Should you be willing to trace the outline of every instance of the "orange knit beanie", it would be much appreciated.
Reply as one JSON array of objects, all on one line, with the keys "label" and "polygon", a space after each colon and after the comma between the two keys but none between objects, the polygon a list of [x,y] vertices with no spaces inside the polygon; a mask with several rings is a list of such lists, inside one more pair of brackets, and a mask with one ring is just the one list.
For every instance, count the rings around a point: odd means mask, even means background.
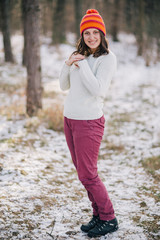
[{"label": "orange knit beanie", "polygon": [[80,33],[82,36],[83,31],[89,28],[95,28],[102,31],[104,34],[105,35],[106,35],[106,31],[104,22],[98,11],[94,9],[88,9],[86,13],[82,19],[80,25]]}]

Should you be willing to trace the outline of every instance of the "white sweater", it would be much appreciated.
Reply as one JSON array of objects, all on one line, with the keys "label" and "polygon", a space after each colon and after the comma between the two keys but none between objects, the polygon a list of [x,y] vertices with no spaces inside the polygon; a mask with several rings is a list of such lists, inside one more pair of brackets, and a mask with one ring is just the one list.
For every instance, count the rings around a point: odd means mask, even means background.
[{"label": "white sweater", "polygon": [[104,100],[112,78],[115,72],[116,68],[116,56],[110,51],[108,55],[103,55],[97,58],[95,58],[91,55],[83,60],[78,62],[79,68],[72,64],[72,66],[64,65],[61,72],[59,80],[60,80],[60,86],[62,90],[70,90],[65,100],[64,109],[64,116],[71,119],[84,120],[89,120],[96,119],[100,118],[103,114],[103,110]]}]

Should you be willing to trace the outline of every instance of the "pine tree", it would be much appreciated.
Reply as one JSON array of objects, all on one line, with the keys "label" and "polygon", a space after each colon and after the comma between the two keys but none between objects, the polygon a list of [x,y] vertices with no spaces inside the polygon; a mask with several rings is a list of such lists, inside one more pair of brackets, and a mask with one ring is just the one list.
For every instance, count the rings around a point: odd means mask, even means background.
[{"label": "pine tree", "polygon": [[3,36],[3,40],[5,56],[5,61],[8,62],[14,62],[14,60],[11,47],[10,32],[10,25],[9,16],[10,4],[10,0],[1,0],[0,2],[1,18],[1,25]]},{"label": "pine tree", "polygon": [[41,99],[42,97],[41,76],[40,54],[39,33],[39,1],[37,0],[23,0],[23,4],[25,11],[25,15],[24,13],[25,19],[24,18],[26,30],[25,28],[26,33],[24,37],[25,37],[26,48],[25,53],[26,51],[26,57],[27,77],[27,112],[29,116],[37,115],[36,114],[39,108],[42,108],[42,103]]}]

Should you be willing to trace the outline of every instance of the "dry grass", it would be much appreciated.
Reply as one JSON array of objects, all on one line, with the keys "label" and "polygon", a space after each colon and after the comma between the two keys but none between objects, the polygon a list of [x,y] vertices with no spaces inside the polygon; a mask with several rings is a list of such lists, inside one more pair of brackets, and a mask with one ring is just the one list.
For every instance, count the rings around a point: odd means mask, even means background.
[{"label": "dry grass", "polygon": [[122,113],[118,115],[116,120],[119,122],[129,122],[133,121],[133,114],[131,113]]},{"label": "dry grass", "polygon": [[50,107],[41,111],[39,111],[38,117],[43,121],[46,123],[47,123],[47,127],[50,129],[57,131],[63,131],[63,106],[60,102],[57,102],[53,103],[52,107]]},{"label": "dry grass", "polygon": [[[160,195],[159,190],[156,185],[160,183],[155,181],[155,184],[154,185],[149,187],[143,186],[142,186],[139,188],[140,192],[136,194],[139,196],[141,196],[142,191],[143,193],[143,194],[147,196],[147,197],[154,198],[154,199],[156,203],[160,202]],[[141,204],[143,205],[142,202]]]},{"label": "dry grass", "polygon": [[24,91],[25,88],[24,85],[23,81],[21,84],[9,84],[1,82],[0,88],[0,92],[2,93],[6,93],[10,95],[19,93],[20,92]]},{"label": "dry grass", "polygon": [[142,164],[143,166],[146,170],[148,172],[151,174],[152,174],[152,176],[158,180],[160,180],[160,174],[155,170],[160,170],[160,155],[156,156],[155,156],[148,158],[147,158],[143,160],[142,159]]},{"label": "dry grass", "polygon": [[137,216],[133,217],[133,221],[139,226],[144,228],[146,231],[147,236],[148,234],[148,239],[153,240],[159,240],[159,236],[155,234],[158,233],[159,229],[159,223],[158,225],[159,220],[160,220],[158,215],[154,215],[153,218],[153,220],[143,221],[141,222],[140,220],[141,216]]},{"label": "dry grass", "polygon": [[133,112],[129,113],[125,112],[127,113],[114,113],[114,114],[110,116],[110,120],[109,118],[106,125],[107,126],[107,130],[108,134],[112,135],[119,136],[123,133],[120,132],[122,126],[124,125],[122,124],[130,123],[134,121],[135,121],[135,117],[134,115],[135,113]]},{"label": "dry grass", "polygon": [[119,124],[126,122],[130,122],[134,121],[134,114],[136,113],[132,112],[131,113],[125,112],[127,113],[118,113],[118,114],[116,113],[110,117],[112,118],[107,122],[110,123],[111,126],[119,126]]},{"label": "dry grass", "polygon": [[59,95],[59,93],[55,91],[51,91],[49,92],[43,91],[43,98],[53,98],[51,99],[55,98],[54,99],[58,97]]},{"label": "dry grass", "polygon": [[[20,84],[12,85],[2,83],[0,87],[0,92],[2,92],[8,94],[8,98],[10,98],[10,101],[6,101],[1,107],[0,105],[0,114],[7,117],[7,120],[22,119],[27,119],[27,123],[25,127],[29,130],[33,131],[42,123],[46,123],[48,128],[57,131],[63,131],[63,107],[62,103],[61,94],[58,93],[54,91],[50,92],[44,91],[43,94],[43,109],[38,111],[37,116],[38,120],[36,125],[35,123],[35,119],[36,117],[29,118],[26,112],[26,92],[24,84]],[[16,100],[15,98],[15,93],[17,97],[18,96]],[[32,122],[32,118],[34,119]],[[13,97],[13,102],[12,100]]]},{"label": "dry grass", "polygon": [[120,144],[108,143],[106,147],[108,151],[109,150],[121,152],[124,151],[125,148],[124,145]]},{"label": "dry grass", "polygon": [[0,114],[7,117],[7,120],[22,119],[27,119],[25,126],[28,130],[29,131],[35,131],[36,128],[42,123],[46,123],[48,128],[57,131],[63,131],[63,106],[61,102],[53,102],[52,107],[50,106],[49,105],[46,109],[44,105],[44,109],[38,111],[37,117],[35,117],[29,118],[26,112],[26,106],[25,99],[21,100],[21,101],[19,100],[15,101],[9,105],[7,106],[0,106]]},{"label": "dry grass", "polygon": [[25,103],[24,99],[20,100],[18,100],[11,103],[6,106],[7,105],[1,106],[0,107],[0,113],[2,116],[6,116],[7,118],[7,120],[12,120],[16,118],[17,119],[18,117],[18,119],[27,117]]},{"label": "dry grass", "polygon": [[112,151],[120,153],[124,151],[125,150],[125,146],[123,144],[119,143],[116,144],[116,143],[108,141],[109,140],[104,138],[103,141],[105,144],[105,145],[106,146],[102,147],[108,151]]}]

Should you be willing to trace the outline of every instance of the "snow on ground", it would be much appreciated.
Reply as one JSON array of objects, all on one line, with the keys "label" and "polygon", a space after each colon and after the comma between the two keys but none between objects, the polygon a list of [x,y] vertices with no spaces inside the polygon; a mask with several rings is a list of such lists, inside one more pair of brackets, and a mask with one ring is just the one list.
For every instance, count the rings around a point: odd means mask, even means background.
[{"label": "snow on ground", "polygon": [[[75,172],[65,140],[64,134],[47,128],[37,117],[29,118],[12,112],[11,104],[18,106],[25,103],[24,86],[26,79],[26,71],[21,65],[22,36],[17,34],[12,39],[17,64],[4,64],[2,60],[3,56],[2,46],[0,46],[0,84],[0,109],[1,113],[0,120],[0,239],[7,240],[27,239],[25,240],[74,239],[84,240],[89,238],[78,229],[82,223],[88,221],[91,216],[91,207],[84,189],[80,183]],[[118,62],[118,69],[107,95],[104,110],[106,121],[106,126],[98,163],[99,169],[99,174],[107,188],[113,203],[119,223],[119,231],[98,239],[119,240],[143,240],[158,239],[160,232],[154,232],[154,228],[147,228],[148,224],[153,222],[154,226],[160,223],[160,204],[158,200],[159,192],[159,185],[151,176],[146,173],[142,166],[141,161],[148,157],[160,155],[160,113],[159,109],[160,103],[160,64],[145,68],[143,59],[136,57],[136,49],[134,37],[129,35],[120,34],[120,43],[113,43],[109,38],[111,50],[116,54]],[[46,92],[55,91],[64,98],[65,94],[60,91],[58,83],[58,76],[64,61],[74,48],[65,44],[58,47],[50,46],[50,39],[42,38],[41,57],[42,57],[43,85]],[[5,114],[6,109],[10,109],[11,115]],[[14,86],[9,93],[10,85]],[[46,233],[52,233],[53,238]],[[18,84],[18,90],[14,88]]]}]

